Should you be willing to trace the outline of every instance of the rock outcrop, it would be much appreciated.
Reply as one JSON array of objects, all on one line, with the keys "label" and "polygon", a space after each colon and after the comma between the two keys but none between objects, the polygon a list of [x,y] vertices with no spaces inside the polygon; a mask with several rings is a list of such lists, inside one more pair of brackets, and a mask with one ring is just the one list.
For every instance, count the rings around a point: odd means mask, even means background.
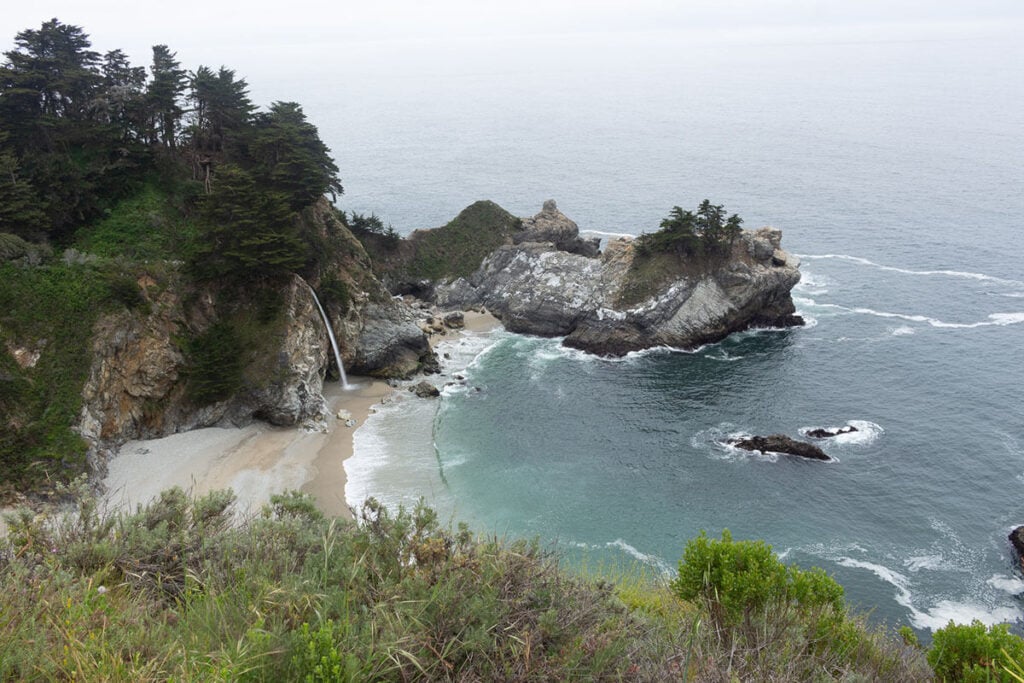
[{"label": "rock outcrop", "polygon": [[1024,570],[1024,526],[1017,526],[1009,535],[1009,540],[1018,557],[1018,562],[1023,572]]},{"label": "rock outcrop", "polygon": [[418,317],[410,307],[398,301],[389,301],[367,305],[360,314],[361,323],[355,336],[354,352],[344,359],[350,373],[393,378],[406,379],[417,372],[436,372],[439,366],[437,359],[430,348],[428,339],[417,323]]},{"label": "rock outcrop", "polygon": [[806,435],[813,438],[819,438],[819,439],[835,437],[843,434],[854,433],[860,431],[852,425],[847,425],[842,427],[830,429],[831,428],[818,428],[807,431]]},{"label": "rock outcrop", "polygon": [[[545,242],[525,241],[497,248],[472,276],[436,286],[434,301],[443,308],[465,308],[484,304],[510,331],[547,336],[566,336],[564,344],[600,355],[620,355],[647,348],[661,346],[689,349],[724,338],[731,333],[754,327],[784,327],[804,324],[796,313],[790,292],[799,280],[798,260],[781,249],[781,231],[771,228],[743,232],[732,246],[732,251],[712,266],[694,270],[681,267],[679,276],[669,280],[638,302],[625,304],[627,288],[635,285],[631,269],[637,256],[631,238],[612,240],[598,258],[558,248],[579,235],[573,222],[557,218],[553,202],[534,218],[526,234],[556,238]],[[548,224],[558,224],[558,229],[547,229]]]},{"label": "rock outcrop", "polygon": [[755,451],[787,454],[815,460],[830,461],[830,457],[815,445],[797,440],[781,434],[774,434],[767,436],[755,436],[729,441],[730,445],[749,451]]},{"label": "rock outcrop", "polygon": [[116,445],[132,438],[153,438],[205,426],[246,424],[256,418],[280,425],[292,425],[324,413],[324,403],[321,393],[328,349],[326,333],[306,284],[296,276],[283,293],[286,323],[276,339],[267,341],[275,350],[262,366],[262,382],[246,376],[242,388],[223,400],[200,406],[191,403],[186,392],[187,359],[177,339],[189,329],[208,328],[212,314],[212,296],[207,292],[188,313],[180,291],[171,286],[156,296],[150,315],[123,312],[102,317],[95,326],[92,344],[92,365],[83,392],[83,404],[77,431],[93,445]]},{"label": "rock outcrop", "polygon": [[425,381],[421,381],[415,385],[409,387],[408,391],[413,393],[420,398],[431,398],[440,396],[440,390],[429,382]]},{"label": "rock outcrop", "polygon": [[541,212],[530,218],[522,218],[522,230],[513,235],[513,244],[520,244],[529,242],[538,243],[552,243],[555,249],[588,257],[595,257],[599,255],[600,238],[585,239],[580,237],[577,224],[558,210],[555,200],[549,199],[543,203]]}]

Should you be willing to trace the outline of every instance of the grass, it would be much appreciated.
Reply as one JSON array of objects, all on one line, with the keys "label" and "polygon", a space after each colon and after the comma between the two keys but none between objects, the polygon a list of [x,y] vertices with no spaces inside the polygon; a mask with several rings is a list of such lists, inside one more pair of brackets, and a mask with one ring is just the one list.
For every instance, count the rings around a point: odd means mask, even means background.
[{"label": "grass", "polygon": [[139,260],[184,259],[198,237],[198,226],[185,209],[189,195],[186,185],[174,191],[174,184],[165,181],[146,183],[139,192],[118,202],[98,221],[77,231],[74,246],[78,250],[105,257],[120,256]]},{"label": "grass", "polygon": [[510,240],[512,234],[521,229],[521,220],[491,201],[478,201],[468,207],[446,225],[435,229],[415,232],[396,248],[383,248],[371,239],[366,241],[368,248],[377,250],[371,254],[377,267],[393,278],[399,280],[438,280],[469,277],[493,250]]},{"label": "grass", "polygon": [[625,308],[636,305],[658,294],[670,283],[689,273],[694,269],[687,269],[675,254],[654,254],[647,256],[635,256],[618,293],[617,302],[618,306]]},{"label": "grass", "polygon": [[[119,262],[109,261],[94,264],[66,265],[59,263],[29,269],[9,264],[0,265],[0,343],[4,348],[0,355],[0,460],[4,470],[0,480],[0,500],[18,491],[36,492],[50,488],[54,482],[67,480],[85,469],[86,444],[70,427],[77,421],[82,402],[81,393],[92,363],[90,343],[94,323],[103,312],[144,307],[146,303],[135,280],[138,274],[135,269]],[[34,365],[21,366],[12,354],[16,350],[39,355]]]},{"label": "grass", "polygon": [[[869,630],[858,620],[848,622],[855,641],[875,645],[852,650],[841,637],[811,651],[789,636],[807,625],[770,629],[772,640],[739,633],[724,648],[701,601],[682,601],[664,578],[636,570],[609,576],[578,576],[560,568],[557,558],[530,541],[505,541],[439,525],[435,513],[422,506],[391,514],[371,499],[360,509],[356,523],[322,517],[308,498],[295,492],[276,497],[260,515],[240,521],[233,516],[229,491],[194,499],[175,489],[131,513],[107,514],[85,488],[73,492],[79,505],[70,515],[43,517],[24,512],[9,520],[11,533],[0,549],[0,587],[6,599],[0,617],[0,680],[229,680],[233,681],[642,680],[927,680],[931,675],[920,652]],[[776,614],[766,613],[766,624],[776,625]]]}]

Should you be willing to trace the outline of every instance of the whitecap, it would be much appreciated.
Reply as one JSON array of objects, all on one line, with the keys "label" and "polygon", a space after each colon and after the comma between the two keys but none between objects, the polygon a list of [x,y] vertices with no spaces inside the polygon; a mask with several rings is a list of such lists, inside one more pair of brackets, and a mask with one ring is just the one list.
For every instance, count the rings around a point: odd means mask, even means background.
[{"label": "whitecap", "polygon": [[950,621],[960,624],[966,624],[976,619],[987,625],[1018,621],[1021,617],[1021,612],[1018,608],[1008,605],[987,605],[976,602],[959,602],[946,599],[938,601],[931,608],[924,610],[915,607],[909,579],[904,575],[879,564],[846,557],[841,557],[836,560],[841,566],[868,570],[895,589],[895,601],[909,611],[911,623],[918,628],[935,631],[948,625]]},{"label": "whitecap", "polygon": [[815,255],[795,254],[799,259],[828,259],[841,260],[875,268],[881,270],[915,276],[941,276],[991,282],[1015,286],[1024,285],[1023,281],[1002,278],[981,273],[966,271],[947,270],[943,269],[933,270],[915,270],[883,265],[861,257],[842,254],[819,254]]},{"label": "whitecap", "polygon": [[1002,313],[989,314],[987,321],[982,321],[970,323],[951,323],[922,315],[906,314],[883,311],[861,307],[847,309],[854,313],[886,318],[894,318],[913,322],[926,323],[934,328],[967,329],[991,326],[1005,326],[1015,324],[1024,323],[1024,312]]},{"label": "whitecap", "polygon": [[950,569],[942,555],[934,554],[930,555],[914,556],[907,559],[904,564],[910,572],[915,572],[921,570],[931,570]]},{"label": "whitecap", "polygon": [[726,351],[722,350],[719,354],[706,354],[704,357],[710,360],[725,362],[733,362],[741,360],[746,357],[741,355],[735,356],[729,355]]},{"label": "whitecap", "polygon": [[1004,623],[1012,623],[1018,621],[1022,616],[1020,610],[1012,606],[993,607],[971,602],[957,602],[949,600],[941,600],[928,610],[922,611],[911,608],[911,622],[919,628],[935,631],[945,627],[951,622],[958,624],[969,624],[975,620],[979,621],[987,626]]},{"label": "whitecap", "polygon": [[581,237],[599,237],[603,240],[622,238],[628,238],[633,239],[637,235],[630,233],[604,231],[588,229],[578,231]]},{"label": "whitecap", "polygon": [[986,581],[988,585],[1014,596],[1024,593],[1024,581],[1020,577],[995,574]]},{"label": "whitecap", "polygon": [[815,296],[828,293],[828,288],[833,282],[831,278],[804,269],[801,273],[801,279],[794,288],[795,291]]},{"label": "whitecap", "polygon": [[912,327],[906,326],[899,326],[891,329],[891,334],[894,336],[901,336],[912,335],[915,333]]},{"label": "whitecap", "polygon": [[644,563],[655,567],[665,574],[672,574],[673,570],[665,561],[655,555],[645,553],[620,538],[605,544],[605,548],[621,550],[632,557]]},{"label": "whitecap", "polygon": [[[885,430],[876,423],[865,420],[848,420],[844,426],[854,427],[857,431],[844,433],[822,439],[828,443],[847,445],[868,445],[874,443]],[[820,427],[802,427],[797,430],[804,437],[809,432]],[[826,427],[830,432],[841,428],[839,427]]]}]

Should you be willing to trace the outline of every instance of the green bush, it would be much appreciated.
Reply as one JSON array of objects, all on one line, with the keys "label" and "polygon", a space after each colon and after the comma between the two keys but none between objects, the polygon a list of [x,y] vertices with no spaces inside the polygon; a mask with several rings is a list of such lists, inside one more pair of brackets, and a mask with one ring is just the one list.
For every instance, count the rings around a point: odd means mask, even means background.
[{"label": "green bush", "polygon": [[243,358],[238,335],[233,326],[227,322],[221,321],[212,325],[205,331],[196,336],[187,343],[186,348],[188,363],[187,393],[190,399],[198,406],[210,404],[228,397],[241,387],[243,380]]},{"label": "green bush", "polygon": [[935,632],[931,649],[927,652],[927,659],[939,680],[978,683],[992,681],[1017,681],[1006,668],[1016,662],[1024,662],[1024,640],[1010,633],[1007,624],[993,625],[987,629],[982,622],[975,620],[969,625],[959,625],[951,622],[945,627]]},{"label": "green bush", "polygon": [[79,510],[69,517],[42,519],[28,512],[12,520],[12,534],[0,543],[0,589],[5,597],[0,619],[0,680],[251,680],[255,681],[438,680],[668,680],[679,674],[675,634],[629,614],[607,586],[571,577],[534,543],[475,539],[466,531],[442,527],[430,509],[390,512],[370,501],[355,523],[321,517],[302,494],[279,495],[263,515],[231,521],[231,493],[221,492],[196,500],[174,489],[131,514],[102,515],[86,491]]},{"label": "green bush", "polygon": [[320,291],[318,297],[321,301],[325,309],[335,308],[342,317],[348,312],[351,302],[351,295],[348,287],[346,283],[333,274],[324,277],[320,284]]},{"label": "green bush", "polygon": [[863,617],[850,616],[844,603],[842,586],[820,569],[805,570],[783,564],[763,541],[734,541],[726,529],[719,540],[709,539],[704,533],[687,543],[677,577],[670,585],[678,597],[698,603],[708,628],[697,629],[694,657],[722,674],[717,680],[766,680],[795,681],[827,679],[888,680],[931,680],[920,652],[899,642],[889,634],[869,627]]},{"label": "green bush", "polygon": [[468,207],[446,225],[432,230],[414,232],[408,240],[412,246],[412,257],[402,274],[410,278],[435,280],[467,277],[473,273],[490,253],[503,244],[522,227],[522,221],[491,201],[478,201]]},{"label": "green bush", "polygon": [[823,609],[841,615],[845,613],[842,587],[820,569],[803,570],[783,564],[763,541],[733,541],[729,531],[724,529],[721,540],[709,539],[705,533],[687,543],[679,569],[679,575],[672,585],[678,595],[685,600],[699,600],[707,606],[711,618],[719,628],[733,628],[750,622],[764,614],[767,608],[787,605],[802,610]]}]

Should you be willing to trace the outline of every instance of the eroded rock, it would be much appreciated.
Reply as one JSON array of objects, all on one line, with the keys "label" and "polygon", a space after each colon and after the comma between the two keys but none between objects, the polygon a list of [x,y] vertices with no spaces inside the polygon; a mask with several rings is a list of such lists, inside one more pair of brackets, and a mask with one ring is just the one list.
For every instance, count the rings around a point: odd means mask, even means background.
[{"label": "eroded rock", "polygon": [[426,381],[422,381],[417,384],[409,387],[409,391],[413,393],[420,398],[428,398],[441,396],[438,388]]},{"label": "eroded rock", "polygon": [[[564,344],[596,354],[620,356],[633,351],[659,346],[689,349],[723,339],[731,333],[755,327],[785,327],[802,325],[804,321],[797,315],[790,292],[800,279],[799,260],[780,249],[781,231],[770,227],[744,232],[733,246],[731,255],[716,266],[688,272],[684,267],[677,278],[666,282],[641,300],[631,304],[623,291],[637,284],[631,280],[630,269],[636,257],[631,238],[611,240],[600,258],[591,258],[557,248],[557,242],[526,241],[497,248],[472,276],[436,286],[435,302],[441,307],[469,309],[483,304],[511,331],[544,336],[566,336]],[[555,210],[548,206],[533,222]]]},{"label": "eroded rock", "polygon": [[729,441],[729,444],[744,450],[787,454],[810,459],[827,461],[832,459],[815,445],[794,439],[779,433],[767,436],[754,436]]},{"label": "eroded rock", "polygon": [[855,427],[851,425],[847,425],[842,427],[830,429],[831,428],[818,428],[810,430],[805,434],[808,436],[814,438],[829,438],[844,434],[858,432],[859,430]]}]

